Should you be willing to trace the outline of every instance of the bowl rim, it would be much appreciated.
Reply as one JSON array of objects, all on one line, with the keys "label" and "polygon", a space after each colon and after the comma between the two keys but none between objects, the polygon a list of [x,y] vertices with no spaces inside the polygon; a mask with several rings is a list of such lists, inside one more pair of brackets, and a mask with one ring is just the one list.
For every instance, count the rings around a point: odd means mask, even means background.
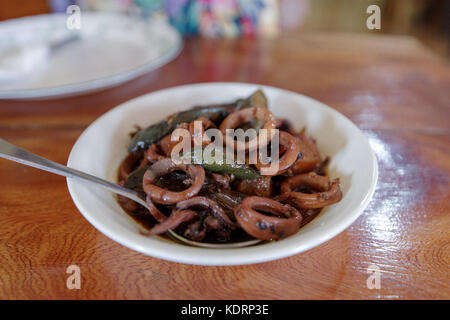
[{"label": "bowl rim", "polygon": [[[315,241],[311,240],[304,243],[293,243],[292,238],[287,238],[281,241],[266,243],[262,246],[257,246],[235,249],[211,249],[191,247],[183,245],[170,241],[159,242],[156,248],[143,245],[143,236],[137,232],[132,232],[124,228],[122,233],[112,230],[108,222],[97,220],[89,213],[89,209],[83,205],[76,191],[76,185],[80,183],[67,178],[68,190],[77,208],[87,221],[102,233],[111,239],[131,249],[150,256],[173,262],[197,265],[206,265],[221,266],[254,264],[283,258],[306,251],[331,239],[346,229],[360,216],[371,200],[376,188],[378,177],[378,163],[374,152],[362,131],[349,119],[338,111],[319,101],[296,92],[271,86],[254,83],[236,82],[205,82],[175,86],[151,92],[126,101],[111,109],[92,122],[78,138],[73,146],[66,165],[71,166],[74,156],[78,151],[83,140],[89,134],[89,130],[111,114],[123,109],[155,94],[165,94],[178,89],[196,88],[204,86],[236,86],[274,90],[284,94],[297,95],[322,108],[351,127],[368,148],[371,164],[370,185],[361,201],[337,223],[327,228],[327,232],[315,237]],[[229,252],[240,253],[233,255]],[[281,242],[286,245],[280,246]]]}]

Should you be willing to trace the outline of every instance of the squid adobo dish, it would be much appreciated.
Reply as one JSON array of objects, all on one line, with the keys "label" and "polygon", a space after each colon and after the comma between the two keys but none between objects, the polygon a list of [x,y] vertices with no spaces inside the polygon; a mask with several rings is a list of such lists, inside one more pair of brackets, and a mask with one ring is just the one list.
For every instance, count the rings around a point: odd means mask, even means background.
[{"label": "squid adobo dish", "polygon": [[[262,90],[258,90],[248,97],[224,104],[196,106],[174,114],[146,128],[138,128],[131,133],[127,157],[120,163],[118,178],[121,185],[139,192],[146,201],[150,210],[127,198],[118,195],[120,206],[140,225],[141,233],[147,235],[164,235],[169,229],[188,240],[206,243],[230,243],[256,239],[268,241],[283,239],[294,234],[318,215],[323,208],[341,200],[342,194],[338,179],[330,179],[327,175],[328,157],[321,157],[314,138],[308,134],[306,127],[297,132],[288,120],[276,118],[270,110],[267,99]],[[220,155],[217,146],[221,146],[223,151]],[[244,132],[244,139],[237,136]]]}]

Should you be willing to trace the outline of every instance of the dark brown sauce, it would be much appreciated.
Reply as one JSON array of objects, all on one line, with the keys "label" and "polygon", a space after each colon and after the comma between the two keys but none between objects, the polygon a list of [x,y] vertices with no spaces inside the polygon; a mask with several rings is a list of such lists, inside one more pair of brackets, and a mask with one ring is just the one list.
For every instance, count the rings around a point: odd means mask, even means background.
[{"label": "dark brown sauce", "polygon": [[[131,211],[126,209],[118,199],[118,202],[122,209],[138,224],[147,229],[152,228],[157,222],[149,212],[142,206],[138,205],[138,209]],[[160,187],[164,187],[174,191],[180,191],[188,187],[183,181],[187,176],[183,173],[179,172],[175,172],[161,177],[157,183]],[[202,242],[209,243],[234,243],[254,240],[254,238],[249,235],[242,229],[239,228],[232,231],[229,241],[219,241],[212,235],[207,235]],[[302,213],[302,221],[299,230],[317,217],[321,213],[322,209],[298,210]],[[173,239],[166,234],[157,235],[167,241],[171,241],[182,244],[184,244]],[[164,214],[169,215],[171,210],[166,207],[156,205]],[[261,245],[270,241],[263,241],[257,245]],[[324,169],[324,175],[327,175],[327,169]],[[118,175],[118,181],[120,181],[120,172]],[[179,235],[183,236],[182,234],[177,232]]]},{"label": "dark brown sauce", "polygon": [[[234,220],[233,211],[234,207],[242,200],[242,196],[247,196],[241,192],[241,197],[237,196],[234,191],[224,190],[217,190],[216,186],[206,183],[206,186],[199,192],[198,196],[205,196],[210,198],[217,202],[225,211],[232,220]],[[175,171],[159,178],[155,183],[158,186],[172,191],[179,192],[189,187],[190,183],[187,175],[181,171]],[[123,210],[137,223],[147,229],[152,228],[157,222],[149,212],[143,206],[136,204],[135,210],[128,210],[118,198],[118,201]],[[202,242],[209,243],[233,243],[253,240],[254,238],[246,233],[243,229],[238,228],[232,231],[226,239],[221,240],[214,231],[208,232]],[[298,209],[302,215],[302,221],[299,230],[309,223],[321,213],[323,208],[319,209]],[[317,174],[327,176],[329,158],[325,158],[322,163],[315,171]],[[167,216],[169,216],[174,206],[164,206],[155,204],[160,211]],[[140,176],[134,177],[134,183],[132,188],[139,192],[143,192],[142,188],[139,182]],[[284,120],[280,129],[290,132],[294,131],[289,122]],[[275,188],[279,188],[282,178],[281,176],[275,176],[273,181]],[[133,165],[133,170],[139,167],[139,163],[138,159],[142,157],[142,154],[136,154],[136,161]],[[300,187],[297,191],[308,193],[315,192],[307,187]],[[160,237],[164,239],[180,243],[163,233]],[[250,122],[242,125],[242,128],[252,127],[254,124]],[[183,230],[184,225],[180,225],[178,229]],[[119,167],[118,181],[120,181],[120,169]],[[183,233],[175,231],[183,237]],[[268,242],[264,241],[258,245]],[[145,171],[145,167],[140,169]]]}]

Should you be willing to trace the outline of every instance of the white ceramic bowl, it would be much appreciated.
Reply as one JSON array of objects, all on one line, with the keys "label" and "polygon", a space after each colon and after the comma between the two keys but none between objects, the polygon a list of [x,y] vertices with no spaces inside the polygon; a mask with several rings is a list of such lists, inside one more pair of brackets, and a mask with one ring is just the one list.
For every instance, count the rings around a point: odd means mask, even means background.
[{"label": "white ceramic bowl", "polygon": [[67,165],[111,181],[116,181],[119,163],[126,156],[129,139],[129,132],[133,132],[135,124],[144,127],[156,122],[177,111],[188,109],[193,105],[227,102],[246,96],[258,88],[262,87],[269,100],[269,108],[277,117],[289,119],[297,130],[307,125],[307,130],[317,141],[321,154],[330,156],[329,173],[332,178],[340,177],[343,198],[340,202],[326,208],[321,214],[295,234],[285,239],[252,247],[222,250],[191,247],[174,243],[159,237],[146,237],[139,234],[136,223],[121,209],[112,193],[101,189],[68,179],[67,183],[71,195],[78,209],[93,226],[110,238],[132,249],[151,256],[177,262],[202,265],[236,265],[262,262],[282,258],[308,250],[332,238],[348,227],[362,212],[372,197],[377,181],[377,162],[367,140],[358,128],[346,117],[329,107],[315,100],[293,92],[272,87],[240,83],[207,83],[181,86],[162,90],[139,97],[123,104],[111,110],[92,123],[78,139],[71,152]]}]

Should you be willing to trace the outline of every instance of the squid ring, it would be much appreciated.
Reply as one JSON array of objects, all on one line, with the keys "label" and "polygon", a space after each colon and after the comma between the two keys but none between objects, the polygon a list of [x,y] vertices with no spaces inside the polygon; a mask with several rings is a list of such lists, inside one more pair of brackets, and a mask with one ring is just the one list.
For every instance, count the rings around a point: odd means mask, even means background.
[{"label": "squid ring", "polygon": [[[240,205],[235,208],[234,213],[238,224],[249,234],[258,239],[265,240],[278,240],[290,236],[299,230],[302,219],[302,215],[298,210],[288,205],[281,204],[280,202],[268,198],[253,196],[244,199]],[[275,216],[271,216],[265,215],[255,210],[261,210],[277,215]]]},{"label": "squid ring", "polygon": [[[165,136],[158,142],[159,148],[161,150],[162,154],[166,156],[166,157],[170,157],[171,151],[174,145],[174,144],[171,140],[171,134],[168,134]],[[177,141],[176,143],[178,143]]]},{"label": "squid ring", "polygon": [[[173,132],[172,132],[163,137],[158,143],[161,151],[167,157],[171,157],[171,153],[173,148],[184,139],[180,137],[176,140],[172,141],[172,138]],[[189,130],[189,123],[181,123],[175,128],[178,129],[182,129]]]},{"label": "squid ring", "polygon": [[[205,179],[205,172],[202,166],[181,164],[175,164],[170,158],[160,160],[150,167],[145,173],[143,177],[143,187],[144,191],[150,198],[154,202],[162,204],[173,204],[190,198],[196,195],[202,187]],[[193,182],[191,186],[185,190],[178,192],[172,191],[158,187],[154,183],[156,179],[175,170],[180,170],[186,172],[187,174]]]},{"label": "squid ring", "polygon": [[[290,177],[283,181],[281,185],[281,191],[282,193],[281,198],[285,198],[289,203],[298,208],[309,209],[321,208],[330,205],[339,201],[342,199],[342,193],[339,186],[339,179],[331,180],[324,176],[320,176],[313,172],[306,174],[302,174]],[[296,188],[301,186],[306,186],[319,191],[318,193],[308,193],[293,191]]]},{"label": "squid ring", "polygon": [[268,135],[260,135],[247,142],[240,141],[236,141],[237,150],[254,150],[258,145],[258,139],[259,141],[259,145],[267,145],[275,133],[276,125],[276,120],[273,114],[268,109],[256,107],[246,108],[230,114],[223,120],[220,126],[220,130],[225,137],[225,141],[227,145],[234,146],[235,144],[234,136],[227,135],[227,129],[235,129],[241,125],[256,119],[261,120],[264,124],[262,128],[268,131]]},{"label": "squid ring", "polygon": [[153,144],[145,151],[144,156],[147,161],[148,162],[152,163],[162,159],[166,158],[165,156],[161,154],[160,148],[155,144]]},{"label": "squid ring", "polygon": [[190,221],[197,216],[197,212],[190,210],[186,210],[180,211],[174,210],[166,219],[153,227],[149,230],[140,230],[140,233],[144,235],[152,235],[161,234],[166,232],[170,229],[174,229],[182,223]]},{"label": "squid ring", "polygon": [[321,163],[321,158],[315,142],[310,136],[306,134],[304,128],[298,136],[299,147],[302,157],[295,162],[291,168],[293,173],[296,174],[308,172],[314,170],[317,164]]},{"label": "squid ring", "polygon": [[219,218],[219,224],[233,228],[235,227],[235,223],[228,217],[224,211],[214,200],[204,197],[197,196],[190,199],[179,202],[176,207],[177,210],[184,210],[195,206],[199,206],[203,208],[207,208],[211,210],[215,218]]},{"label": "squid ring", "polygon": [[[215,128],[215,127],[214,123],[210,120],[206,118],[202,117],[200,117],[195,120],[189,123],[189,130],[192,136],[193,140],[194,146],[203,145],[208,145],[211,143],[211,139],[206,135],[204,134],[207,129],[211,128]],[[195,132],[195,122],[197,121],[201,122],[201,125],[200,132]]]},{"label": "squid ring", "polygon": [[274,176],[272,175],[277,175],[283,173],[289,169],[293,163],[297,160],[300,149],[299,143],[297,139],[288,133],[283,131],[279,131],[279,141],[280,145],[284,147],[285,151],[282,155],[278,162],[278,172],[269,172],[271,165],[271,163],[267,164],[262,164],[258,162],[255,166],[264,174]]},{"label": "squid ring", "polygon": [[151,199],[149,193],[146,197],[146,202],[149,208],[149,211],[154,218],[160,223],[164,222],[167,218],[168,217],[163,214],[162,214],[160,210],[155,206]]}]

